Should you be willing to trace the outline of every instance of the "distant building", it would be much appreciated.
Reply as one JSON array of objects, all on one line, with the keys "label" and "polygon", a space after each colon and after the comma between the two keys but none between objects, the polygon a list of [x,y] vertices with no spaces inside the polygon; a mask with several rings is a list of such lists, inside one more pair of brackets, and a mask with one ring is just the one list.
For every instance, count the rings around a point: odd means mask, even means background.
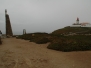
[{"label": "distant building", "polygon": [[79,18],[77,18],[76,23],[73,24],[69,27],[91,27],[91,24],[87,22],[79,23]]}]

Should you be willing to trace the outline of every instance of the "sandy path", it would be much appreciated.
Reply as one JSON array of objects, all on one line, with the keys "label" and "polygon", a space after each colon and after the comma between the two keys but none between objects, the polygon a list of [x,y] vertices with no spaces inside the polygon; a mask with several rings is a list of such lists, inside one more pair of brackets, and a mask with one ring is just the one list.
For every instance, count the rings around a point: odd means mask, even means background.
[{"label": "sandy path", "polygon": [[36,44],[32,42],[27,41],[19,39],[11,38],[5,38],[7,39],[3,39],[3,43],[0,47],[0,68],[91,68],[91,51],[75,52],[63,52],[52,50],[50,50],[46,48],[48,44]]}]

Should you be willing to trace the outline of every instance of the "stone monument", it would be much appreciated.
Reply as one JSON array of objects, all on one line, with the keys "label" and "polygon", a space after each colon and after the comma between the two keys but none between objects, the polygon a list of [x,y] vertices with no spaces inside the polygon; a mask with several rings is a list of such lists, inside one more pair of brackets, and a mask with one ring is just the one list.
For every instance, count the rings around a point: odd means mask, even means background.
[{"label": "stone monument", "polygon": [[6,37],[12,37],[13,36],[12,29],[9,16],[7,13],[7,10],[5,10],[5,14],[6,24]]}]

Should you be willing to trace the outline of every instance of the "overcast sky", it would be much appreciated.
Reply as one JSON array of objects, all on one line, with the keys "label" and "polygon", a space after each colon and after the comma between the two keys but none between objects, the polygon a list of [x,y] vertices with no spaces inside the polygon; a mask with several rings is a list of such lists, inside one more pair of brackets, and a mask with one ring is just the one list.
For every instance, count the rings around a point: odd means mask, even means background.
[{"label": "overcast sky", "polygon": [[76,18],[79,17],[81,23],[82,22],[87,22],[91,23],[91,0],[0,0],[0,31],[1,29],[2,33],[5,33],[5,9],[7,9],[7,12],[9,15],[12,27],[13,33],[16,34],[21,34],[23,33],[23,29],[27,29],[26,30],[27,33],[38,32],[46,32],[51,33],[53,31],[64,27],[67,26],[71,25],[76,22]]}]

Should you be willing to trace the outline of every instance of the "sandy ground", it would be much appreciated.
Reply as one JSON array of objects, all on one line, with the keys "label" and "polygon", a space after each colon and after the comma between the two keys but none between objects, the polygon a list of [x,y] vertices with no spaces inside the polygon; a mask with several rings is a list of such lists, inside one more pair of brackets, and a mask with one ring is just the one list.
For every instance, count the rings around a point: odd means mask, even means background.
[{"label": "sandy ground", "polygon": [[32,42],[27,41],[19,39],[11,38],[5,38],[4,40],[3,38],[3,43],[4,44],[0,45],[0,68],[91,68],[91,51],[86,51],[80,52],[82,51],[76,52],[63,52],[52,50],[46,48],[48,44],[49,43],[45,44],[36,44]]}]

